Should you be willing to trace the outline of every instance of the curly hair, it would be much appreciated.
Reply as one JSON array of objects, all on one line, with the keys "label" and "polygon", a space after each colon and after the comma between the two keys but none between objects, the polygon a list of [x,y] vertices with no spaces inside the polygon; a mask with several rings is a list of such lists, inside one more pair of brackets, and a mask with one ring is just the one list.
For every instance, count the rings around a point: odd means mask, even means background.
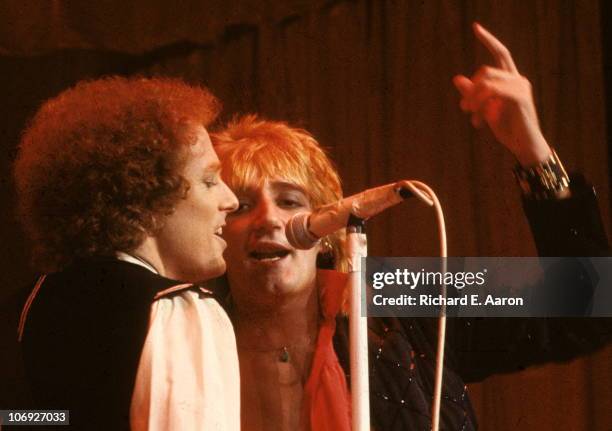
[{"label": "curly hair", "polygon": [[[255,115],[247,115],[240,118],[235,118],[220,131],[211,134],[211,139],[222,163],[222,177],[231,189],[236,190],[244,189],[249,185],[260,184],[267,179],[280,177],[296,185],[304,190],[313,208],[334,202],[342,198],[341,182],[337,171],[323,149],[310,133],[302,129],[291,127],[287,123],[260,119]],[[343,246],[344,236],[341,231],[327,237],[331,245],[336,268],[340,270],[346,270],[346,259]]]},{"label": "curly hair", "polygon": [[195,143],[194,126],[199,125],[206,127],[215,120],[220,110],[220,103],[206,88],[188,85],[177,79],[109,77],[97,80],[82,82],[42,104],[22,136],[14,169],[17,191],[18,213],[25,230],[33,244],[33,260],[39,270],[52,271],[60,269],[78,258],[111,255],[118,251],[129,251],[141,244],[147,234],[159,228],[178,200],[184,198],[190,184],[180,175],[187,156],[185,146]]}]

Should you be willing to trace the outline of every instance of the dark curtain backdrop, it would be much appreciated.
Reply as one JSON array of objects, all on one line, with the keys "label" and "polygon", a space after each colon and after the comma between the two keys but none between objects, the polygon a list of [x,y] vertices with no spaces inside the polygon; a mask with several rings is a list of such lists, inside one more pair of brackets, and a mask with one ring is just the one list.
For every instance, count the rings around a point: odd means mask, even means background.
[{"label": "dark curtain backdrop", "polygon": [[[544,133],[570,169],[583,170],[597,188],[604,220],[610,233],[610,170],[607,144],[602,26],[606,21],[598,1],[571,2],[562,0],[512,1],[271,1],[263,1],[155,2],[134,2],[127,6],[112,2],[75,2],[45,1],[35,6],[12,2],[0,3],[0,99],[3,107],[0,125],[2,151],[0,155],[1,230],[2,285],[0,295],[3,306],[2,352],[4,390],[17,399],[26,396],[20,387],[10,307],[34,275],[28,268],[27,245],[13,215],[13,195],[10,168],[20,132],[40,102],[79,80],[110,74],[173,75],[208,86],[224,102],[224,121],[237,113],[255,112],[272,119],[282,119],[307,128],[328,148],[341,173],[346,194],[402,178],[418,179],[434,187],[446,214],[450,256],[517,256],[536,254],[521,208],[518,190],[510,172],[515,160],[486,132],[475,132],[458,108],[458,97],[450,79],[457,73],[471,74],[482,63],[491,62],[487,52],[475,42],[469,24],[477,19],[508,45],[521,72],[532,81]],[[564,364],[552,364],[490,379],[469,387],[483,430],[610,430],[612,426],[612,348]],[[370,254],[390,256],[438,255],[434,213],[415,202],[408,202],[369,223]]]}]

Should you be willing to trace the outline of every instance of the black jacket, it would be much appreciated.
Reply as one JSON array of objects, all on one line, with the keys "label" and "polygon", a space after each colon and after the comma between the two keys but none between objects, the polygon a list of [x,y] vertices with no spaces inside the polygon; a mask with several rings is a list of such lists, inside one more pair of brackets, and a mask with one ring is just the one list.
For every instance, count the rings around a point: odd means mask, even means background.
[{"label": "black jacket", "polygon": [[156,293],[182,282],[164,278],[140,266],[113,259],[91,259],[79,261],[59,273],[48,275],[31,306],[24,329],[22,345],[26,374],[34,400],[33,408],[70,410],[70,427],[58,426],[59,430],[129,430],[129,412],[132,393],[141,352],[148,329],[151,304]]},{"label": "black jacket", "polygon": [[[587,318],[579,319],[567,318],[529,319],[507,318],[448,318],[447,323],[447,342],[444,373],[440,430],[477,430],[477,421],[470,403],[465,382],[479,381],[494,373],[519,371],[530,365],[553,360],[565,360],[592,351],[612,339],[612,325],[609,319]],[[368,318],[369,334],[370,393],[372,427],[378,431],[424,431],[430,429],[433,392],[437,329],[437,320],[432,318],[388,318]],[[572,182],[572,197],[568,199],[543,201],[524,200],[524,208],[532,230],[539,254],[543,256],[609,256],[609,247],[601,220],[594,190],[580,177],[573,177]],[[344,317],[338,317],[334,346],[349,382],[348,320]],[[593,289],[590,285],[579,286],[581,292],[588,296]],[[570,267],[567,272],[573,277],[577,275]]]}]

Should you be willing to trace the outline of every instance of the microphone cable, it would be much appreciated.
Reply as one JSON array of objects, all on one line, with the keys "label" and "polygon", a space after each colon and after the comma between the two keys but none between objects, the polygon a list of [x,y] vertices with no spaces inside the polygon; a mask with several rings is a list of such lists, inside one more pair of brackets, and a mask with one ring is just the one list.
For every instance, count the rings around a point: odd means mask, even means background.
[{"label": "microphone cable", "polygon": [[[445,281],[443,279],[441,287],[441,294],[443,299],[438,320],[438,327],[434,391],[432,406],[432,410],[431,431],[439,431],[443,374],[446,333],[446,301],[447,294]],[[409,183],[427,196],[432,202],[423,201],[435,208],[438,227],[440,254],[442,260],[442,273],[445,274],[447,270],[447,243],[445,222],[442,207],[436,195],[431,188],[422,182],[411,180]]]}]

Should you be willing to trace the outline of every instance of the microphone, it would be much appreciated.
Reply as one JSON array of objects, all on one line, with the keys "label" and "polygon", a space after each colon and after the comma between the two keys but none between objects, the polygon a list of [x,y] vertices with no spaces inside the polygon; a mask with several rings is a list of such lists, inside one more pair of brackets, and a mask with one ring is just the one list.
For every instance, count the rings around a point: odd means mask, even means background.
[{"label": "microphone", "polygon": [[348,218],[352,215],[365,220],[414,195],[432,207],[433,201],[410,181],[404,180],[398,182],[366,190],[358,194],[343,199],[337,202],[323,206],[311,212],[298,213],[289,219],[286,226],[286,235],[289,242],[293,247],[300,249],[309,249],[315,246],[321,238],[347,226]]}]

